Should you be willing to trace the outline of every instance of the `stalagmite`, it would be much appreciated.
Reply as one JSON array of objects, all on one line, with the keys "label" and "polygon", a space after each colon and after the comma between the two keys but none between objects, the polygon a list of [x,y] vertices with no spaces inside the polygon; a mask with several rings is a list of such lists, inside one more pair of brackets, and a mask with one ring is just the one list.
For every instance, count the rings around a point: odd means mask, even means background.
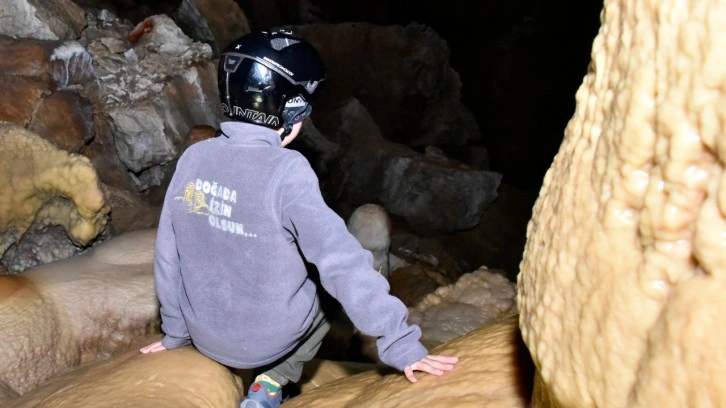
[{"label": "stalagmite", "polygon": [[576,96],[577,107],[559,151],[547,174],[528,227],[527,242],[518,281],[521,332],[538,368],[538,404],[571,407],[644,407],[725,406],[726,348],[720,338],[726,327],[726,297],[722,296],[726,287],[726,188],[723,177],[726,152],[724,129],[726,102],[726,2],[718,0],[606,0],[601,17],[603,23],[593,45],[591,66]]}]

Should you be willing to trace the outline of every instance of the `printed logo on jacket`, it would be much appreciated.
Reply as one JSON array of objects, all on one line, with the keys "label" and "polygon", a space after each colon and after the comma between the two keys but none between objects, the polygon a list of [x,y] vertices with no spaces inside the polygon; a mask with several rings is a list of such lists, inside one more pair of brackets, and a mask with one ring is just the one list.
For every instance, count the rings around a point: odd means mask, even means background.
[{"label": "printed logo on jacket", "polygon": [[186,184],[183,196],[175,197],[175,200],[182,200],[185,205],[188,212],[193,214],[206,216],[211,227],[227,232],[247,237],[256,237],[257,235],[253,233],[246,232],[242,223],[236,222],[230,220],[232,214],[233,206],[237,201],[237,194],[236,190],[221,186],[214,182],[210,182],[205,180],[198,179],[191,181]]}]

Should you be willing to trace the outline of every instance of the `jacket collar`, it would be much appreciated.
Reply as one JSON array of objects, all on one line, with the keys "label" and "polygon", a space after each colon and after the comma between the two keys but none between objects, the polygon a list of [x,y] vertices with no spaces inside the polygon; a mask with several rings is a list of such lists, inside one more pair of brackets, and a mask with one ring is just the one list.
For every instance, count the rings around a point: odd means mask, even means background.
[{"label": "jacket collar", "polygon": [[226,136],[231,141],[248,144],[264,143],[272,146],[281,147],[281,139],[279,135],[275,130],[262,126],[244,122],[234,121],[227,121],[220,124],[221,131],[224,133],[220,136]]}]

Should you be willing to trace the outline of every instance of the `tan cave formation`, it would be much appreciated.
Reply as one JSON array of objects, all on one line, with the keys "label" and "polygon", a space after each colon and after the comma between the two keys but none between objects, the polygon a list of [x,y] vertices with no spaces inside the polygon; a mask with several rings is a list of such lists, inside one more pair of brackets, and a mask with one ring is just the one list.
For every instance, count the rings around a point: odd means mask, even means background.
[{"label": "tan cave formation", "polygon": [[[62,260],[35,267],[16,275],[0,275],[0,333],[4,340],[0,346],[0,406],[6,407],[5,402],[15,396],[29,393],[48,380],[75,367],[106,359],[129,349],[139,339],[158,332],[158,303],[154,293],[151,269],[156,230],[144,230],[126,234],[104,242],[84,253]],[[2,392],[5,385],[13,392]],[[70,384],[66,384],[65,388],[77,388]],[[118,384],[114,387],[124,388]]]},{"label": "tan cave formation", "polygon": [[[158,323],[158,304],[154,295],[152,265],[155,230],[148,229],[124,234],[102,242],[83,254],[30,269],[18,275],[0,276],[0,333],[5,341],[0,344],[0,406],[7,408],[26,408],[43,406],[96,408],[107,407],[182,407],[221,408],[237,406],[251,376],[249,372],[233,372],[200,354],[192,346],[145,355],[138,351],[140,347],[160,338]],[[421,374],[418,384],[410,384],[402,374],[372,364],[317,360],[306,365],[300,385],[302,394],[285,402],[284,407],[395,407],[404,403],[410,406],[448,407],[455,398],[457,407],[478,407],[484,402],[493,407],[526,407],[531,393],[532,365],[517,329],[517,317],[513,316],[437,346],[431,352],[462,356],[457,370],[441,378]]]},{"label": "tan cave formation", "polygon": [[34,223],[61,226],[67,231],[69,238],[79,245],[86,245],[102,232],[108,221],[109,207],[106,202],[96,171],[88,158],[79,154],[69,153],[56,147],[36,134],[18,125],[0,121],[0,179],[5,180],[0,189],[0,256],[13,244],[17,242]]},{"label": "tan cave formation", "polygon": [[726,348],[721,338],[726,328],[726,186],[723,171],[726,160],[726,93],[726,0],[660,0],[638,1],[608,0],[604,4],[601,28],[594,42],[590,68],[576,96],[577,107],[559,151],[547,173],[528,227],[528,238],[518,280],[518,297],[522,335],[538,368],[538,389],[548,391],[536,397],[541,404],[569,407],[699,407],[726,406]]}]

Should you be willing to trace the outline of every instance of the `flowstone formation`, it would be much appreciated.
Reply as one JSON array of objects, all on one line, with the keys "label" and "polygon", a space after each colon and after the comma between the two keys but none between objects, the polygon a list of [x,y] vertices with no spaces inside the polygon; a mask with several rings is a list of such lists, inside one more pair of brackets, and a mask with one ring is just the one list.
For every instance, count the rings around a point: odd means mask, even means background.
[{"label": "flowstone formation", "polygon": [[573,407],[642,407],[725,406],[726,388],[723,381],[726,364],[726,349],[719,334],[726,330],[725,308],[726,272],[726,186],[723,175],[726,153],[724,122],[726,113],[726,2],[715,0],[673,1],[641,1],[605,0],[601,28],[594,42],[590,69],[576,95],[577,109],[565,132],[565,138],[544,181],[529,224],[527,242],[518,280],[518,295],[521,332],[538,369],[535,405]]},{"label": "flowstone formation", "polygon": [[103,192],[94,168],[87,157],[60,150],[36,134],[16,125],[0,121],[0,179],[5,180],[1,187],[4,193],[0,194],[0,258],[11,245],[16,243],[33,224],[54,225],[63,227],[72,241],[79,246],[87,245],[102,232],[108,221],[109,208],[106,204]]}]

